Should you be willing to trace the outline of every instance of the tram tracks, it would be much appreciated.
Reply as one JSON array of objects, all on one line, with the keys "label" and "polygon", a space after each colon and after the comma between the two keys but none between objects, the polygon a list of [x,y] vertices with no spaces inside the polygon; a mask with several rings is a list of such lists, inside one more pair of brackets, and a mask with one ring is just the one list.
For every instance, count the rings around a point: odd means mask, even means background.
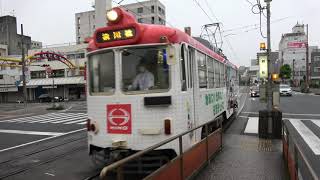
[{"label": "tram tracks", "polygon": [[79,151],[86,150],[87,148],[86,138],[86,134],[84,134],[79,136],[81,137],[71,138],[70,140],[43,148],[19,155],[16,157],[0,162],[0,179],[2,179],[10,177],[30,170],[41,165],[55,161],[65,157]]}]

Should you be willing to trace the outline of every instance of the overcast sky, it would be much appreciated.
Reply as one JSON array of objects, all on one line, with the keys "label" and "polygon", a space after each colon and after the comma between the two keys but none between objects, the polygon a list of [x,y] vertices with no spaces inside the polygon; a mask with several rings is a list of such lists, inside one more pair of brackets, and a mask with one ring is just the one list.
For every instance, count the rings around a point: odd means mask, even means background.
[{"label": "overcast sky", "polygon": [[[7,14],[11,14],[14,10],[14,14],[17,18],[18,24],[24,23],[24,32],[35,40],[43,42],[45,45],[50,44],[57,44],[69,42],[75,42],[75,22],[74,13],[91,10],[92,0],[0,0],[0,12],[2,15]],[[273,0],[271,5],[272,15],[272,49],[277,51],[279,41],[282,33],[291,32],[291,28],[297,23],[309,23],[309,31],[310,45],[320,45],[320,20],[319,22],[320,13],[319,9],[320,5],[320,0]],[[224,31],[248,25],[259,24],[259,15],[256,15],[251,12],[251,5],[245,0],[197,0],[200,4],[214,21],[222,22]],[[251,59],[256,57],[256,54],[259,49],[259,42],[264,40],[260,34],[259,29],[254,28],[258,26],[250,26],[250,27],[233,31],[224,32],[223,35],[228,37],[223,39],[223,49],[225,53],[231,61],[238,65],[249,65]],[[191,26],[193,36],[199,36],[201,31],[201,26],[205,24],[212,23],[193,0],[159,0],[166,6],[167,16],[167,22],[180,29],[187,26]],[[124,0],[122,4],[137,2],[136,0]],[[265,25],[263,26],[264,35],[266,33]],[[250,0],[253,4],[256,0]],[[263,18],[263,24],[265,24],[265,18]]]}]

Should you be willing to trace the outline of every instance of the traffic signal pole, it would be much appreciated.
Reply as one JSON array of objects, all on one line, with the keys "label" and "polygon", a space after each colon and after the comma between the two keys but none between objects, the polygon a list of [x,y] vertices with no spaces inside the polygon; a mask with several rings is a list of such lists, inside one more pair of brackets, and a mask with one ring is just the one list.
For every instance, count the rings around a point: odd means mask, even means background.
[{"label": "traffic signal pole", "polygon": [[23,93],[24,107],[26,111],[27,105],[27,95],[26,82],[25,69],[26,71],[25,55],[24,48],[23,33],[23,24],[21,24],[21,43],[22,59],[22,73],[23,89]]}]

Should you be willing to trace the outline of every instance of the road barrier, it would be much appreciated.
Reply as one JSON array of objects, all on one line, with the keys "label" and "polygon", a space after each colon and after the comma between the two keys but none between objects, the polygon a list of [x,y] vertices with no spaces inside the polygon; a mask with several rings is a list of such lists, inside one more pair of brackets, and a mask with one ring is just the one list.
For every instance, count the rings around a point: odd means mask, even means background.
[{"label": "road barrier", "polygon": [[[297,136],[293,134],[293,129],[288,126],[291,126],[289,121],[288,120],[284,120],[283,127],[283,135],[282,139],[283,145],[283,155],[285,162],[285,166],[288,168],[290,180],[306,179],[311,180],[311,179],[316,180],[320,179],[319,173],[320,172],[314,169],[316,168],[312,166],[311,161],[318,161],[318,159],[308,159],[306,153],[303,153],[301,146],[303,146],[301,144],[297,142]],[[309,152],[312,153],[314,152]]]},{"label": "road barrier", "polygon": [[[179,140],[179,152],[178,156],[173,159],[163,166],[143,179],[153,179],[157,180],[168,179],[186,179],[193,176],[204,166],[209,162],[211,158],[217,154],[222,148],[222,129],[220,124],[220,128],[209,134],[208,131],[208,127],[210,123],[215,121],[211,121],[180,134],[170,138],[146,149],[138,152],[132,155],[114,163],[108,166],[104,167],[100,174],[100,179],[106,179],[108,175],[112,172],[117,174],[117,180],[124,178],[122,170],[126,163],[135,160],[144,155],[154,150],[175,140]],[[186,151],[183,150],[183,136],[188,135],[199,129],[201,129],[204,128],[205,132],[205,137],[198,143]]]}]

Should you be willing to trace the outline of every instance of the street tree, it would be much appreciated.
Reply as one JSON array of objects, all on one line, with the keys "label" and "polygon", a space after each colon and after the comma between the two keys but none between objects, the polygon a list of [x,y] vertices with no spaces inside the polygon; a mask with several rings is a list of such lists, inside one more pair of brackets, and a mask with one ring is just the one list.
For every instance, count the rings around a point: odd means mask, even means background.
[{"label": "street tree", "polygon": [[290,79],[292,74],[292,71],[290,65],[286,64],[285,63],[282,67],[281,65],[280,72],[280,77],[283,79]]}]

